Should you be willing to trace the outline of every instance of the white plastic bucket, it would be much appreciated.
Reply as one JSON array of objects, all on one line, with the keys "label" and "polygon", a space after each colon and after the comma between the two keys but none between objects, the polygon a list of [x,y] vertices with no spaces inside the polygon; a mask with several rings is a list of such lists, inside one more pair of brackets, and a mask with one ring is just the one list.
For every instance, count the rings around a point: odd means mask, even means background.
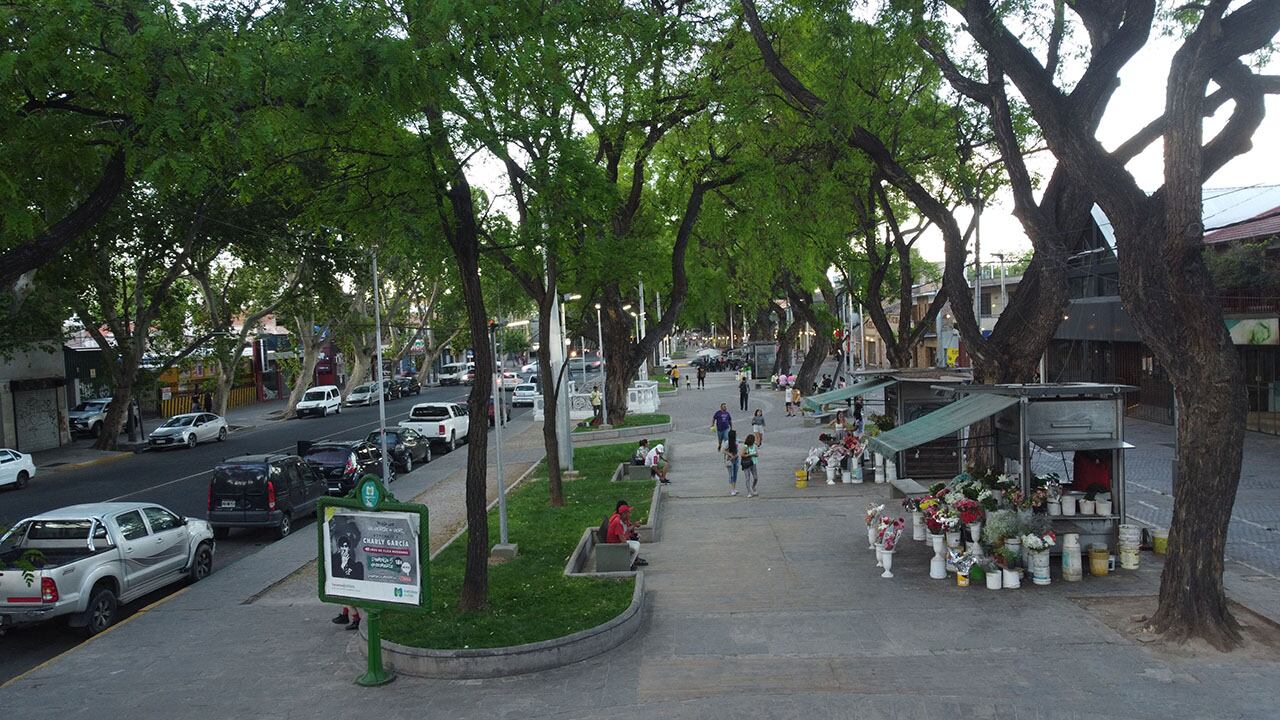
[{"label": "white plastic bucket", "polygon": [[1139,568],[1139,550],[1137,544],[1128,544],[1121,542],[1118,549],[1120,568],[1128,570],[1134,570]]},{"label": "white plastic bucket", "polygon": [[1123,524],[1119,526],[1118,535],[1119,544],[1124,545],[1126,544],[1136,546],[1140,545],[1142,533],[1141,526],[1129,524]]}]

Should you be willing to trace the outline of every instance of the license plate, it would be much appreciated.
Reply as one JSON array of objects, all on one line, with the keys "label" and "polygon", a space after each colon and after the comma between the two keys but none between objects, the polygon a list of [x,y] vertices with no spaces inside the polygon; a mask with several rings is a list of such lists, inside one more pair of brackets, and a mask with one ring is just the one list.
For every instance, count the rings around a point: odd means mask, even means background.
[{"label": "license plate", "polygon": [[155,441],[158,444],[167,444],[171,442],[171,440],[167,438],[162,438]]},{"label": "license plate", "polygon": [[223,509],[235,509],[237,503],[233,500],[222,500],[220,507]]}]

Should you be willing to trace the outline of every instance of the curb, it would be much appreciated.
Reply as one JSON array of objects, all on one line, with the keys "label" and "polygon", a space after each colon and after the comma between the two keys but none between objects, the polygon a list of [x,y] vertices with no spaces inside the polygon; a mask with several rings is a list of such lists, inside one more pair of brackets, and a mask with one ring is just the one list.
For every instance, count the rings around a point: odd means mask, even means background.
[{"label": "curb", "polygon": [[585,441],[621,439],[645,437],[654,433],[659,433],[673,430],[673,421],[661,424],[638,426],[612,430],[605,430],[571,433],[573,439]]},{"label": "curb", "polygon": [[46,466],[37,466],[37,469],[46,472],[52,473],[75,470],[102,464],[113,462],[134,456],[136,452],[118,452],[106,456],[80,462],[57,465],[52,467]]},{"label": "curb", "polygon": [[[618,616],[600,625],[560,638],[521,645],[496,648],[444,650],[409,647],[382,640],[383,664],[398,673],[415,677],[442,679],[472,679],[502,677],[546,670],[579,662],[613,649],[635,635],[643,622],[645,605],[644,576],[641,572],[636,574],[633,595],[630,605]],[[367,629],[363,625],[358,632],[366,642],[359,643],[361,656],[367,653]]]}]

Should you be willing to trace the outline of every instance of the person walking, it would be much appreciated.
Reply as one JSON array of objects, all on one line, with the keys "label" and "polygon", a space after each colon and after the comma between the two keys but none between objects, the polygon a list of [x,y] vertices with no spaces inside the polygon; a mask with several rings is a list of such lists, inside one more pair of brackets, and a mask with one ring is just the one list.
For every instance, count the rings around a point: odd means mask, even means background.
[{"label": "person walking", "polygon": [[705,381],[707,370],[705,365],[699,365],[696,373],[697,383],[697,389],[705,389]]},{"label": "person walking", "polygon": [[740,466],[743,473],[743,481],[746,486],[747,498],[758,496],[758,452],[754,436],[749,434],[744,440],[740,452]]},{"label": "person walking", "polygon": [[801,407],[801,394],[800,389],[793,384],[789,391],[791,396],[791,404],[798,415],[803,415],[803,411]]},{"label": "person walking", "polygon": [[728,433],[726,443],[720,450],[728,473],[730,488],[730,496],[737,496],[737,484],[739,464],[739,447],[737,441],[736,431],[731,429]]},{"label": "person walking", "polygon": [[727,404],[721,403],[718,411],[713,415],[712,422],[712,429],[716,431],[718,440],[716,449],[720,450],[727,439],[729,433],[732,428],[732,418],[727,408]]},{"label": "person walking", "polygon": [[744,412],[748,411],[749,383],[744,375],[739,381],[738,385],[740,402],[740,410]]},{"label": "person walking", "polygon": [[754,439],[754,445],[758,447],[762,446],[762,442],[765,425],[765,420],[761,409],[757,408],[751,420],[752,432]]},{"label": "person walking", "polygon": [[590,402],[593,413],[593,424],[598,425],[603,422],[602,413],[602,395],[598,385],[594,385],[590,397]]},{"label": "person walking", "polygon": [[671,379],[672,387],[678,390],[679,387],[680,375],[681,374],[678,367],[673,366],[671,370]]}]

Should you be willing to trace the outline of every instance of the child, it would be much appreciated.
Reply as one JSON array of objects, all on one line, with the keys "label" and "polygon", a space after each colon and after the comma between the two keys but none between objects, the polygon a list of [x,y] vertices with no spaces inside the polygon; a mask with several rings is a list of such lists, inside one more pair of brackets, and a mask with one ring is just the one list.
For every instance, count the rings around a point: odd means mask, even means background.
[{"label": "child", "polygon": [[755,446],[758,447],[762,446],[763,433],[765,425],[765,421],[762,413],[762,409],[757,408],[752,418],[751,423]]},{"label": "child", "polygon": [[748,435],[744,440],[741,451],[740,464],[748,498],[758,496],[757,488],[758,482],[758,455],[754,435]]}]

